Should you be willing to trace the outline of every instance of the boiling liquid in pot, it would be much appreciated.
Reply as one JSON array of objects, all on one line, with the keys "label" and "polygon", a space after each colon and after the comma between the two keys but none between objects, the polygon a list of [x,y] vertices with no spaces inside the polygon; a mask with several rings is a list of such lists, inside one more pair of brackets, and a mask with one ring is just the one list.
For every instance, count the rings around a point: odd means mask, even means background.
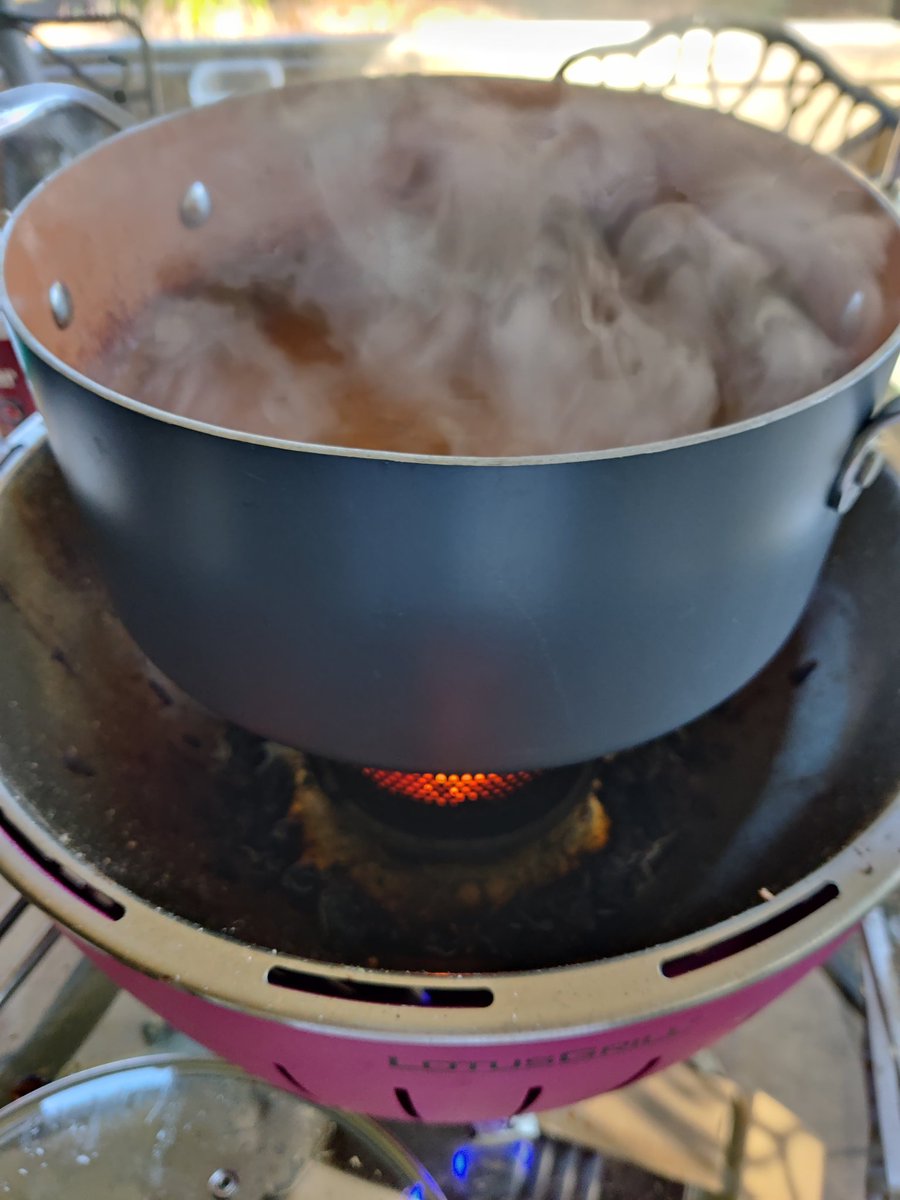
[{"label": "boiling liquid in pot", "polygon": [[111,386],[154,405],[218,425],[267,436],[365,448],[440,454],[452,453],[451,441],[429,417],[430,410],[405,404],[376,378],[368,377],[334,344],[324,312],[314,305],[295,307],[285,295],[261,294],[252,288],[230,290],[200,285],[183,296],[163,295],[143,312],[96,369],[96,376]]},{"label": "boiling liquid in pot", "polygon": [[435,81],[401,80],[349,86],[307,106],[296,143],[320,202],[316,226],[298,230],[294,244],[251,254],[157,299],[120,329],[91,368],[98,381],[161,409],[249,433],[332,445],[429,454],[514,455],[588,451],[668,439],[753,416],[803,397],[838,378],[874,348],[884,331],[879,277],[892,224],[853,183],[814,188],[787,158],[784,170],[741,152],[673,139],[638,106],[605,122],[603,105],[571,88],[551,106],[512,106],[474,88],[436,86]]}]

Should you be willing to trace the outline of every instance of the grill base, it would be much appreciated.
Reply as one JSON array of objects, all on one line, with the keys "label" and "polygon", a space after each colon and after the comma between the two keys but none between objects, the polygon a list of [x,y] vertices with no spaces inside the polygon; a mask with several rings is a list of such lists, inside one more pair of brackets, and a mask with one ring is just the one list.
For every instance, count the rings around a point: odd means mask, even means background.
[{"label": "grill base", "polygon": [[335,1030],[293,1027],[288,1024],[223,1008],[141,974],[83,945],[82,949],[113,980],[184,1033],[256,1075],[312,1101],[397,1120],[441,1123],[490,1121],[560,1107],[631,1084],[688,1057],[736,1027],[787,990],[832,953],[838,941],[788,969],[728,997],[667,1016],[581,1036],[552,1037],[509,1043],[412,1041],[374,1039],[364,1033],[335,1035]]}]

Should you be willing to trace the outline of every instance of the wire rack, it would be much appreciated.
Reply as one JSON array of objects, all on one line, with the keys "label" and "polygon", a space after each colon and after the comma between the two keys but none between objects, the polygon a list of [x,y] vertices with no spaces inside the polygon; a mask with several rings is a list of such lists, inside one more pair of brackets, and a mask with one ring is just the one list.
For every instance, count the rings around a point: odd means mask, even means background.
[{"label": "wire rack", "polygon": [[[40,80],[44,63],[51,63],[63,68],[75,82],[102,95],[110,101],[127,107],[139,116],[154,116],[162,109],[154,53],[138,18],[117,6],[101,10],[88,3],[58,6],[58,11],[51,11],[44,5],[0,3],[0,66],[8,87]],[[72,55],[51,46],[41,37],[42,31],[50,28],[70,25],[120,29],[133,39],[137,52],[130,54],[112,48],[105,60],[106,73],[112,76],[113,82],[107,83],[79,65]]]},{"label": "wire rack", "polygon": [[[840,155],[873,177],[881,178],[898,123],[898,111],[872,89],[847,79],[824,54],[781,24],[768,21],[748,21],[712,15],[664,21],[633,42],[592,47],[570,56],[558,69],[557,79],[623,89],[645,91],[715,109],[786,134],[818,150]],[[891,181],[897,171],[892,164]]]}]

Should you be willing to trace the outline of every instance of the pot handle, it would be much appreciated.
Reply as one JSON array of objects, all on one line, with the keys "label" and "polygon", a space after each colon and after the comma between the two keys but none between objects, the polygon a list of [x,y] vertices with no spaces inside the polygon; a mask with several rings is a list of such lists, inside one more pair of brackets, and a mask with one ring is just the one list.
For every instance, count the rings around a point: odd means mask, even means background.
[{"label": "pot handle", "polygon": [[13,209],[37,183],[80,152],[102,140],[112,132],[119,132],[134,123],[134,119],[128,112],[94,92],[68,84],[36,83],[14,88],[0,94],[0,144],[25,133],[49,116],[80,113],[91,115],[100,128],[88,127],[80,137],[73,129],[64,136],[54,136],[37,143],[27,157],[27,166],[17,166],[13,162],[11,170],[5,170],[2,184],[6,211]]},{"label": "pot handle", "polygon": [[829,506],[843,515],[855,504],[861,493],[876,480],[884,464],[884,457],[878,445],[879,436],[888,425],[900,422],[900,395],[896,395],[881,407],[868,421],[854,439],[845,457],[828,499]]},{"label": "pot handle", "polygon": [[33,123],[57,112],[73,109],[80,109],[91,113],[118,130],[122,130],[134,124],[134,118],[127,111],[94,92],[70,84],[36,83],[14,88],[0,94],[0,141],[23,130]]}]

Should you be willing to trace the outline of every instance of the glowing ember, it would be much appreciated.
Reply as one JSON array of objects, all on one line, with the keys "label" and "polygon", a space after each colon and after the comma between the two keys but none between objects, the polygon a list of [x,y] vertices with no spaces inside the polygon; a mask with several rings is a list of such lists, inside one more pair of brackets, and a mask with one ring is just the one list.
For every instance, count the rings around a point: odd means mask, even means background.
[{"label": "glowing ember", "polygon": [[532,772],[519,772],[507,774],[487,773],[412,773],[366,768],[362,773],[382,790],[426,804],[441,806],[455,806],[466,802],[482,800],[494,801],[504,799],[535,778]]}]

